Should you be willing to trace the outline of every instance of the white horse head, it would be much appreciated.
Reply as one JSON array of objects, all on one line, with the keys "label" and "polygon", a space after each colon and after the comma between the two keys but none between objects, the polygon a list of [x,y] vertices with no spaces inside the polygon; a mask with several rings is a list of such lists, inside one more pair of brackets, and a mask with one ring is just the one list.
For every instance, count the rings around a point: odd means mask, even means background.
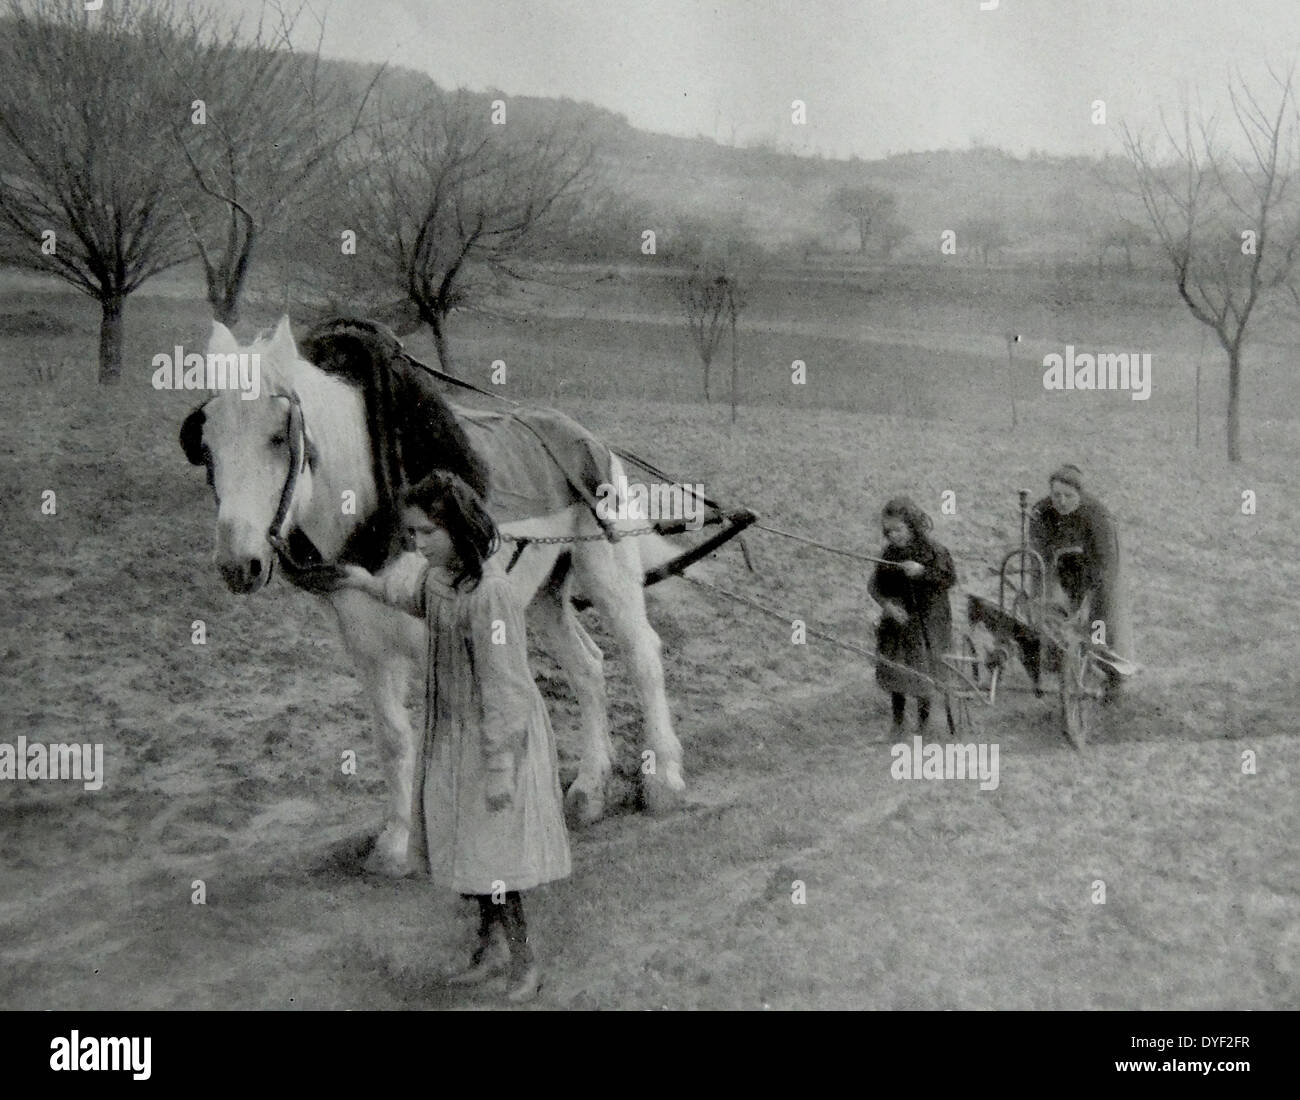
[{"label": "white horse head", "polygon": [[[237,388],[219,392],[188,416],[181,430],[181,444],[191,464],[205,465],[218,504],[213,558],[230,590],[241,595],[257,591],[269,581],[275,556],[269,535],[290,483],[284,529],[301,528],[328,559],[338,553],[351,527],[375,508],[375,492],[362,398],[354,388],[324,373],[300,357],[286,315],[268,338],[264,334],[243,348],[226,326],[214,322],[207,355],[248,355],[261,377],[253,400]],[[304,447],[306,460],[291,483],[295,447]],[[295,438],[294,404],[301,410],[302,438]]]}]

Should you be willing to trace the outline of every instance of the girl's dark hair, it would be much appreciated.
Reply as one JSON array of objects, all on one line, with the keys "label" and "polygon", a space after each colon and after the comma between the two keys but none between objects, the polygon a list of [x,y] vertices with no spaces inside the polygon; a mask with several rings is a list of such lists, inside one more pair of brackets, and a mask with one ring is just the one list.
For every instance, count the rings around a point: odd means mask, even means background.
[{"label": "girl's dark hair", "polygon": [[928,531],[933,527],[932,519],[907,496],[899,496],[888,500],[881,512],[882,523],[887,518],[901,518],[909,528],[914,540],[924,540]]},{"label": "girl's dark hair", "polygon": [[475,587],[481,578],[485,561],[499,547],[500,537],[496,524],[488,513],[481,497],[459,475],[436,469],[418,482],[406,488],[399,499],[403,508],[415,508],[425,513],[431,521],[447,531],[462,568],[454,583],[459,588],[468,580]]}]

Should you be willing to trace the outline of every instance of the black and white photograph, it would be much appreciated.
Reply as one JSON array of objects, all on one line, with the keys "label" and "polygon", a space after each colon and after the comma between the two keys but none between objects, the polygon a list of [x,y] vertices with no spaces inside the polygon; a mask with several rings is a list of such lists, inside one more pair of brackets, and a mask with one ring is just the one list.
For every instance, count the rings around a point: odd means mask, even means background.
[{"label": "black and white photograph", "polygon": [[[148,1078],[149,1047],[102,1037],[91,1013],[220,1011],[249,1012],[573,1011],[1267,1013],[1300,1008],[1300,520],[1300,8],[1291,0],[481,0],[0,0],[0,1011],[84,1015],[37,1062]],[[1250,1074],[1249,1024],[1209,1035],[1152,1025],[1101,1056],[1109,1073]]]}]

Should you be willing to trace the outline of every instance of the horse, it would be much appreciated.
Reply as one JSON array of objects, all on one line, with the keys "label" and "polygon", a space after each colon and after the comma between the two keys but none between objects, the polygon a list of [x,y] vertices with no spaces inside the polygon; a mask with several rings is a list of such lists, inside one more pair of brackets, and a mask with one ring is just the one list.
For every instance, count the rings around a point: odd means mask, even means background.
[{"label": "horse", "polygon": [[[260,368],[259,392],[221,390],[188,415],[181,430],[181,447],[192,464],[206,466],[217,506],[213,560],[230,592],[246,596],[260,590],[270,581],[282,532],[308,538],[325,563],[337,562],[352,539],[384,505],[376,477],[376,447],[363,393],[355,384],[302,358],[285,315],[268,339],[264,334],[243,347],[223,324],[214,321],[207,356],[251,355]],[[587,504],[579,502],[553,512],[500,523],[501,533],[519,538],[578,538],[582,541],[531,544],[513,557],[508,575],[530,632],[555,659],[571,685],[581,710],[581,756],[577,776],[565,795],[566,813],[579,824],[590,824],[603,816],[612,759],[602,653],[576,615],[573,599],[580,594],[596,608],[627,655],[643,716],[642,787],[647,809],[660,813],[680,804],[685,787],[681,752],[666,698],[659,637],[647,619],[643,583],[646,560],[640,545],[659,537],[610,539]],[[388,794],[384,821],[366,865],[367,870],[400,877],[415,870],[409,855],[417,735],[404,706],[411,677],[426,658],[425,624],[350,588],[318,593],[334,610],[343,641],[374,708],[385,767]],[[438,396],[452,429],[439,443],[447,449],[445,467],[474,469],[484,458],[491,476],[491,443],[477,451],[455,427],[467,413]],[[604,448],[609,485],[625,485],[621,460]],[[623,532],[639,525],[633,508],[612,526]],[[660,538],[660,554],[674,547]]]}]

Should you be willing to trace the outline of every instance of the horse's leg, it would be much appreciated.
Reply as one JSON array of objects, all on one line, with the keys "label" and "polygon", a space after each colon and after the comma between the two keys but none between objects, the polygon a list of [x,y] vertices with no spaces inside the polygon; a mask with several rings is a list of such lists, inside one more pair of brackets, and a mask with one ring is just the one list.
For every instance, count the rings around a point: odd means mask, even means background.
[{"label": "horse's leg", "polygon": [[684,788],[681,746],[675,734],[665,692],[660,639],[647,619],[640,557],[636,547],[627,540],[616,543],[594,542],[575,544],[573,555],[579,586],[604,618],[627,655],[640,700],[644,725],[643,742],[650,755],[643,755],[641,769],[647,808],[656,813],[678,805]]},{"label": "horse's leg", "polygon": [[346,647],[356,663],[366,692],[375,711],[377,742],[385,772],[387,800],[384,822],[365,867],[368,871],[400,878],[415,869],[409,858],[412,801],[417,740],[405,703],[413,667],[409,653],[411,647],[421,650],[423,629],[419,621],[389,609],[353,590],[338,593],[332,598]]},{"label": "horse's leg", "polygon": [[412,671],[408,661],[385,657],[378,662],[372,675],[367,677],[366,687],[376,714],[380,751],[385,771],[387,798],[384,823],[372,852],[365,865],[369,872],[399,877],[409,874],[417,869],[410,852],[417,734],[410,721],[405,701]]},{"label": "horse's leg", "polygon": [[582,825],[591,824],[603,816],[606,784],[612,771],[612,754],[602,653],[580,623],[569,598],[569,585],[567,581],[558,588],[548,587],[542,589],[529,607],[529,623],[537,632],[545,650],[557,661],[573,689],[579,705],[582,728],[582,748],[578,774],[565,795],[566,811],[571,819]]}]

